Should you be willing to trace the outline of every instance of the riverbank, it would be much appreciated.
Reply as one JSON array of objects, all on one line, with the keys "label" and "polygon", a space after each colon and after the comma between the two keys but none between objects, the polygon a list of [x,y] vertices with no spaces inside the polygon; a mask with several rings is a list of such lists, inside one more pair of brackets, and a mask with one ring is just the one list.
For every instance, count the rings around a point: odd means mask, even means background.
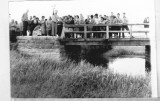
[{"label": "riverbank", "polygon": [[145,47],[143,46],[113,46],[112,49],[103,54],[104,57],[110,57],[114,58],[119,57],[124,57],[128,56],[133,57],[135,56],[138,57],[136,56],[144,58],[145,54]]},{"label": "riverbank", "polygon": [[144,77],[140,76],[134,77],[131,76],[114,73],[110,70],[102,67],[103,66],[94,66],[90,64],[83,61],[77,64],[68,60],[64,61],[58,62],[51,58],[51,56],[47,56],[44,58],[41,56],[34,55],[17,52],[16,50],[17,49],[12,47],[12,49],[10,52],[11,74],[11,96],[17,98],[53,98],[116,98],[123,97],[127,98],[136,97],[151,97],[151,95],[150,74]]}]

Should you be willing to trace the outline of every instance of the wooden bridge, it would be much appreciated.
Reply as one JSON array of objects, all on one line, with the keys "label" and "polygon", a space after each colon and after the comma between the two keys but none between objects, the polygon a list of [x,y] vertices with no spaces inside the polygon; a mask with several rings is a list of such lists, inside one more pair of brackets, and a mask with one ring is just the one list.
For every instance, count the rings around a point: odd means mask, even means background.
[{"label": "wooden bridge", "polygon": [[[142,26],[146,25],[150,26],[147,24],[114,24],[115,25],[111,24],[107,25],[108,24],[84,24],[80,25],[66,25],[62,26],[65,27],[62,29],[66,29],[67,28],[72,30],[65,30],[64,33],[64,37],[60,39],[60,42],[64,45],[106,45],[123,46],[143,46],[150,45],[150,41],[148,37],[147,39],[147,34],[150,32],[148,31],[143,31],[137,30],[139,31],[133,31],[132,28],[134,26]],[[118,38],[120,37],[113,38],[109,36],[111,35],[108,35],[112,33],[130,33],[130,38]],[[103,27],[104,29],[100,31],[91,31],[87,29],[90,27]],[[139,38],[133,37],[135,38],[132,38],[132,34],[134,37],[134,33],[144,33],[145,36],[146,34],[146,37]],[[124,31],[122,30],[122,26],[129,26],[129,31]],[[120,30],[112,30],[109,28],[114,26],[115,27],[120,27]],[[77,31],[73,30],[76,28],[83,29],[79,31]],[[94,34],[99,35],[99,37],[94,38],[93,35]],[[82,35],[79,37],[75,36],[77,35]],[[69,34],[69,38],[68,36]]]},{"label": "wooden bridge", "polygon": [[[127,25],[119,24],[114,25],[108,24],[110,25],[104,24],[106,25],[102,24],[94,25],[88,24],[85,24],[81,25],[65,25],[64,24],[63,29],[69,28],[73,30],[71,31],[64,31],[64,37],[60,39],[60,42],[61,44],[66,46],[70,45],[83,45],[81,46],[88,45],[98,45],[109,46],[107,45],[114,46],[145,46],[145,64],[147,69],[145,70],[149,71],[151,70],[150,59],[150,40],[147,36],[147,34],[150,32],[145,30],[143,31],[137,30],[139,31],[133,31],[132,28],[134,26],[150,26],[147,24],[125,24]],[[130,37],[128,38],[120,38],[118,37],[114,38],[110,37],[111,32],[112,33],[116,33],[120,34],[125,33],[129,33]],[[96,27],[102,27],[106,30],[93,31],[88,30],[89,26],[90,28],[91,26],[95,28]],[[145,37],[138,38],[134,37],[132,37],[132,35],[134,36],[134,33],[144,33]],[[129,31],[126,31],[122,30],[123,25],[124,26],[130,26],[129,29]],[[110,28],[114,26],[115,28],[118,27],[121,29],[115,30],[114,30]],[[74,29],[77,28],[82,29],[79,31],[75,31]],[[98,37],[93,37],[93,33],[94,34],[98,35]],[[78,37],[77,37],[77,34],[82,36]]]}]

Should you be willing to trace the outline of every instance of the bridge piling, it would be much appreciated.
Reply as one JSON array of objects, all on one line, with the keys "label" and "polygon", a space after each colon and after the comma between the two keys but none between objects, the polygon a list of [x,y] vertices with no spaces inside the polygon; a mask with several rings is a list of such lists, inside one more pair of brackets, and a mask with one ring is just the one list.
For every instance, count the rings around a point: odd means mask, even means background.
[{"label": "bridge piling", "polygon": [[151,71],[151,67],[150,58],[150,45],[145,45],[145,68],[147,72],[150,71]]}]

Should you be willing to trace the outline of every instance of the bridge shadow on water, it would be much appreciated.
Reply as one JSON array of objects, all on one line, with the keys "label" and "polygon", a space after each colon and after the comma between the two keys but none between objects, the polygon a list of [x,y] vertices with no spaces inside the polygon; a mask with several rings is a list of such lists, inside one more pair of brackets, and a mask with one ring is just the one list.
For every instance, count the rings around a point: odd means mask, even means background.
[{"label": "bridge shadow on water", "polygon": [[[78,62],[84,61],[89,63],[95,66],[101,66],[105,68],[109,68],[109,64],[111,60],[110,59],[109,57],[104,57],[103,54],[113,49],[112,48],[111,46],[98,46],[94,45],[90,46],[84,45],[85,46],[75,45],[67,45],[65,46],[60,49],[61,53],[61,58],[68,59],[75,63],[80,63]],[[147,58],[150,56],[146,56],[145,59],[145,67],[144,67],[146,72],[150,72],[151,71],[150,58]]]},{"label": "bridge shadow on water", "polygon": [[76,63],[79,63],[81,61],[85,61],[95,66],[99,66],[108,67],[109,60],[108,59],[103,57],[102,55],[103,53],[108,51],[112,49],[111,47],[107,46],[82,46],[74,45],[76,46],[71,45],[73,46],[65,46],[60,50],[63,50],[63,52],[60,52],[65,54],[61,55],[61,56],[66,58]]}]

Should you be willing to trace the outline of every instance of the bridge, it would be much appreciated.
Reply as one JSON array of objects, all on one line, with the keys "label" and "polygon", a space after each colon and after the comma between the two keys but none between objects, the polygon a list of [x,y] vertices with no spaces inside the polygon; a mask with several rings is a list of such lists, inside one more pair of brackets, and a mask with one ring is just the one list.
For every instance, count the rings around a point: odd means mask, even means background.
[{"label": "bridge", "polygon": [[[132,28],[134,26],[142,26],[146,25],[150,26],[147,24],[125,24],[125,27],[126,26],[130,26],[129,31],[124,31],[122,30],[122,26],[124,26],[124,24],[94,24],[90,24],[74,25],[64,24],[63,29],[69,28],[67,29],[72,29],[72,31],[64,30],[64,37],[59,41],[64,45],[105,45],[122,46],[143,46],[150,45],[150,41],[147,35],[150,32],[145,30],[143,31],[137,30],[139,31],[133,31]],[[118,38],[120,37],[113,38],[108,35],[112,33],[120,33],[118,34],[125,33],[130,33],[130,38]],[[146,37],[136,38],[137,37],[133,38],[132,39],[132,35],[135,33],[143,33],[147,36]],[[103,28],[103,32],[102,30],[96,31],[90,31],[89,32],[88,27],[101,27]],[[111,30],[110,28],[114,26],[114,27],[118,27],[121,29],[119,30]],[[75,28],[83,29],[80,31],[74,31]],[[93,35],[94,34],[99,34],[98,37],[94,38]],[[77,35],[82,35],[79,37],[75,36]]]},{"label": "bridge", "polygon": [[[64,37],[60,39],[60,43],[63,45],[68,46],[73,46],[71,45],[78,46],[76,45],[85,46],[106,46],[145,46],[145,62],[146,70],[149,71],[151,70],[150,59],[150,38],[149,40],[148,35],[149,31],[145,30],[141,31],[140,30],[134,31],[132,30],[133,26],[150,26],[147,24],[125,24],[127,25],[119,24],[108,24],[110,25],[104,24],[85,24],[81,25],[63,25],[63,29],[69,28],[73,30],[66,31],[68,30],[64,30]],[[128,38],[123,38],[117,37],[113,38],[110,36],[114,33],[116,33],[120,35],[120,34],[125,33],[129,33],[130,37]],[[145,37],[137,38],[138,37],[133,37],[131,36],[135,33],[144,33],[145,35]],[[101,30],[92,31],[94,30],[89,30],[88,31],[89,27],[101,27],[105,29]],[[123,25],[124,26],[129,26],[129,30],[127,31],[122,30]],[[82,29],[79,31],[75,31],[74,29],[77,28]],[[113,30],[112,27],[117,28],[119,27],[119,29]],[[93,37],[95,33],[99,37]],[[78,34],[81,37],[77,37]]]},{"label": "bridge", "polygon": [[[139,26],[149,25],[147,24],[127,24],[127,26],[131,26],[130,27],[129,31],[123,31],[122,28],[120,27],[125,26],[121,24],[115,25],[101,25],[103,24],[95,25],[86,24],[82,25],[64,25],[62,29],[69,28],[72,30],[62,30],[64,31],[63,38],[58,38],[58,41],[57,38],[50,36],[19,36],[17,37],[18,43],[18,47],[22,47],[22,49],[28,47],[32,49],[32,48],[40,46],[49,47],[51,48],[56,45],[56,43],[60,44],[65,47],[68,47],[70,52],[71,51],[75,49],[75,48],[83,46],[84,47],[88,47],[90,46],[94,48],[92,49],[96,49],[99,51],[97,52],[102,52],[103,48],[106,49],[111,46],[144,46],[145,48],[145,57],[146,63],[145,61],[146,69],[147,67],[150,71],[150,40],[147,36],[148,32],[149,34],[149,31],[143,31],[137,30],[139,31],[134,31],[132,30],[132,26]],[[118,33],[120,34],[125,33],[129,33],[130,37],[121,38],[117,37],[114,37],[114,38],[109,35],[112,33]],[[87,28],[91,26],[94,27],[103,27],[104,29],[105,30],[95,31],[89,30],[89,28]],[[141,33],[145,35],[146,35],[145,37],[136,37],[132,38],[132,34],[134,37],[134,33],[138,33],[137,34]],[[121,28],[120,30],[110,30],[110,26],[111,28],[112,26],[116,26]],[[80,28],[80,30],[79,31],[73,30],[76,28]],[[83,48],[79,48],[79,50],[83,51]],[[85,48],[84,51],[86,50]]]}]

